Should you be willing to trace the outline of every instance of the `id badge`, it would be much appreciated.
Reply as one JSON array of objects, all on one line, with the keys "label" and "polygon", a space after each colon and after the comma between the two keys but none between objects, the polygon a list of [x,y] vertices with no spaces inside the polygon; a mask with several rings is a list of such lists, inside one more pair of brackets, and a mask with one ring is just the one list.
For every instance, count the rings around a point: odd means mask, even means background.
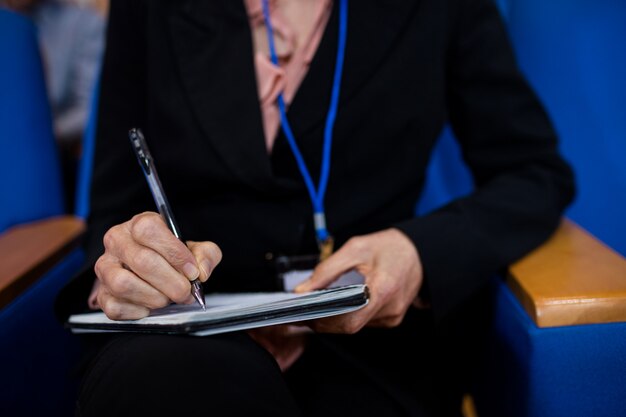
[{"label": "id badge", "polygon": [[[284,291],[291,292],[301,283],[307,280],[311,276],[314,269],[320,261],[320,254],[314,255],[288,256],[280,256],[275,259],[278,276],[278,281]],[[330,284],[327,288],[332,288],[350,285],[363,284],[365,280],[363,276],[354,269],[343,274],[335,281]]]}]

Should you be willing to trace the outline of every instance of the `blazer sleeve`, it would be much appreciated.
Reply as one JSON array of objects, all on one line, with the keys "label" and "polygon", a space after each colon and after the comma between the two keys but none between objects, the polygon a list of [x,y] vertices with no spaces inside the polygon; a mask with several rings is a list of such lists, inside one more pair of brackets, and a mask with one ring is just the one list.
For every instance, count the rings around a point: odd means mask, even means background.
[{"label": "blazer sleeve", "polygon": [[141,3],[134,0],[112,0],[107,28],[106,45],[100,81],[100,95],[98,105],[98,121],[96,131],[96,143],[90,191],[90,210],[86,237],[84,242],[85,258],[83,269],[62,291],[56,302],[57,315],[63,319],[69,314],[87,309],[87,298],[95,278],[92,266],[103,251],[102,237],[111,226],[130,219],[132,215],[151,208],[149,193],[128,139],[129,128],[144,126],[146,105],[145,20],[146,14]]},{"label": "blazer sleeve", "polygon": [[517,67],[504,25],[492,0],[460,0],[456,2],[456,21],[452,28],[447,63],[447,103],[450,121],[462,149],[464,158],[473,173],[476,188],[473,193],[427,215],[397,225],[416,245],[423,265],[427,297],[432,305],[435,321],[440,322],[459,310],[491,277],[547,239],[557,226],[564,209],[572,200],[575,192],[573,173],[558,153],[556,135],[544,110]]}]

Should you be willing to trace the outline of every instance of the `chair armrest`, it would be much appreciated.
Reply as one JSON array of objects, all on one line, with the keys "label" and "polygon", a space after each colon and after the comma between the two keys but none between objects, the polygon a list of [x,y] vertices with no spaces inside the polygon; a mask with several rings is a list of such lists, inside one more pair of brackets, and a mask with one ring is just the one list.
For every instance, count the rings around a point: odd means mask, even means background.
[{"label": "chair armrest", "polygon": [[510,267],[507,283],[526,311],[539,327],[550,327],[599,323],[626,322],[626,259],[602,243],[572,221],[564,219],[555,234],[544,244]]},{"label": "chair armrest", "polygon": [[85,230],[85,225],[82,219],[71,216],[59,217],[16,226],[0,234],[0,275],[0,308],[2,308],[18,296],[48,270],[79,244],[79,241]]}]

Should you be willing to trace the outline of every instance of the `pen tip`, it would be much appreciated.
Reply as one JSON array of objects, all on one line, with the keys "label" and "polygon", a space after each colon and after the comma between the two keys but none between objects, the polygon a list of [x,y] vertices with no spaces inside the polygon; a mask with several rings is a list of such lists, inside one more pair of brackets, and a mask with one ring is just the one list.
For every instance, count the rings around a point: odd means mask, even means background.
[{"label": "pen tip", "polygon": [[204,298],[204,296],[201,284],[198,280],[194,280],[192,283],[192,294],[193,296],[201,307],[203,311],[206,311],[206,306]]}]

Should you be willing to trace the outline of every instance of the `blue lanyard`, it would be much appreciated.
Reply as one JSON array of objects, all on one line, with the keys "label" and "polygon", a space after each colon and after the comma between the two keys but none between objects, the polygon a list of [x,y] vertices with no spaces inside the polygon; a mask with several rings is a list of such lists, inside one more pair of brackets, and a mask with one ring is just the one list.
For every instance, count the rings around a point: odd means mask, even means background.
[{"label": "blue lanyard", "polygon": [[[332,240],[326,226],[324,199],[329,178],[331,149],[333,137],[333,131],[337,113],[346,43],[347,29],[347,6],[348,0],[339,0],[339,27],[338,44],[331,98],[326,120],[324,134],[323,151],[319,183],[317,190],[298,146],[286,115],[286,107],[283,94],[279,93],[277,101],[281,125],[305,183],[313,205],[315,229],[319,245]],[[279,65],[274,43],[273,29],[270,17],[268,0],[262,0],[264,18],[267,30],[269,47],[271,60],[274,65]]]}]

